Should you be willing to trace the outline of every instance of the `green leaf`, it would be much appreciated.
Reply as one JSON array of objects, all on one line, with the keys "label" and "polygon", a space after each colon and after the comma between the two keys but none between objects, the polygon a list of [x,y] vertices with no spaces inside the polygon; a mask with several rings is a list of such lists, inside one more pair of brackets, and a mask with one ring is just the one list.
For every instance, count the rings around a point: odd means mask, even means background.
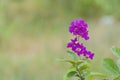
[{"label": "green leaf", "polygon": [[71,51],[67,51],[71,57],[75,60],[77,60],[78,56],[76,54]]},{"label": "green leaf", "polygon": [[81,63],[85,63],[85,61],[83,60],[79,60],[75,63],[78,65],[83,64]]},{"label": "green leaf", "polygon": [[73,66],[75,65],[75,61],[71,60],[63,59],[59,59],[59,61],[71,63]]},{"label": "green leaf", "polygon": [[117,64],[120,68],[120,59],[117,60]]},{"label": "green leaf", "polygon": [[87,80],[93,80],[94,77],[105,77],[105,75],[101,73],[97,72],[89,72],[91,73],[87,74],[87,78],[86,76]]},{"label": "green leaf", "polygon": [[73,69],[70,69],[66,72],[64,76],[64,80],[66,80],[72,77],[74,77],[78,74],[77,73],[75,68],[71,68]]},{"label": "green leaf", "polygon": [[114,75],[118,75],[120,73],[119,69],[117,65],[113,60],[109,58],[105,58],[103,61],[103,65],[105,69],[109,72]]},{"label": "green leaf", "polygon": [[113,54],[119,58],[120,58],[120,48],[114,47],[111,48]]},{"label": "green leaf", "polygon": [[116,75],[118,76],[114,76],[113,79],[114,80],[119,80],[120,76],[120,75]]},{"label": "green leaf", "polygon": [[79,65],[78,64],[79,70],[80,71],[82,71],[89,68],[88,64],[87,63],[83,63]]}]

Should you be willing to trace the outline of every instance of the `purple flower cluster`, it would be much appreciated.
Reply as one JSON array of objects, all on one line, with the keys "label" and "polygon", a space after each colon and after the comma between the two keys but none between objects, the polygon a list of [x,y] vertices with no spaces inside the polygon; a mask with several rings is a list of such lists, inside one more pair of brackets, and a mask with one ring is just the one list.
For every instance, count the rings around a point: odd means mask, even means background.
[{"label": "purple flower cluster", "polygon": [[71,41],[67,44],[67,48],[73,49],[71,50],[79,56],[83,55],[83,57],[84,55],[86,59],[87,58],[88,60],[88,58],[92,60],[94,56],[94,53],[90,52],[92,51],[87,50],[85,46],[81,43],[78,41],[79,36],[80,36],[86,40],[88,40],[89,39],[88,32],[87,28],[88,26],[85,22],[85,21],[81,19],[75,20],[72,22],[71,23],[71,24],[69,28],[70,33],[72,33],[76,36],[78,36],[73,39],[71,39]]},{"label": "purple flower cluster", "polygon": [[85,39],[86,40],[90,39],[89,38],[88,33],[88,29],[87,31],[88,26],[86,22],[82,19],[80,19],[72,21],[69,27],[69,32],[73,34],[74,35],[78,35]]},{"label": "purple flower cluster", "polygon": [[83,55],[84,56],[87,58],[93,59],[94,55],[94,53],[92,53],[92,52],[87,50],[85,46],[81,43],[81,45],[77,40],[77,38],[73,39],[70,40],[72,41],[68,43],[67,48],[71,48],[72,50],[73,51],[79,56]]}]

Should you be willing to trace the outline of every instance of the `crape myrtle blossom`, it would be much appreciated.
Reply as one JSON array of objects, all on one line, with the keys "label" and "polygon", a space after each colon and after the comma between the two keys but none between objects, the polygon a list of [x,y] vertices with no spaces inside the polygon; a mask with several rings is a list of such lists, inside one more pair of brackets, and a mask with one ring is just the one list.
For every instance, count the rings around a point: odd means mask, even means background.
[{"label": "crape myrtle blossom", "polygon": [[90,39],[89,38],[88,33],[88,29],[87,31],[88,26],[86,22],[82,19],[78,19],[73,21],[70,23],[69,30],[69,32],[73,34],[74,35],[78,35],[86,40]]},{"label": "crape myrtle blossom", "polygon": [[80,37],[85,39],[86,40],[90,39],[89,38],[88,33],[88,29],[87,31],[88,26],[86,22],[82,19],[78,19],[73,21],[70,23],[69,30],[69,32],[73,34],[75,37],[74,39],[70,39],[72,40],[67,44],[67,48],[69,48],[75,53],[79,56],[83,55],[83,57],[84,55],[87,60],[88,58],[92,60],[94,56],[94,53],[90,52],[92,51],[87,50],[85,46],[81,43],[80,44],[79,39]]},{"label": "crape myrtle blossom", "polygon": [[85,46],[81,43],[80,44],[77,40],[77,38],[75,38],[70,40],[72,41],[67,44],[67,48],[71,48],[73,52],[77,54],[79,56],[83,55],[84,56],[87,58],[92,59],[93,59],[94,55],[94,53],[92,53],[92,52],[87,50]]}]

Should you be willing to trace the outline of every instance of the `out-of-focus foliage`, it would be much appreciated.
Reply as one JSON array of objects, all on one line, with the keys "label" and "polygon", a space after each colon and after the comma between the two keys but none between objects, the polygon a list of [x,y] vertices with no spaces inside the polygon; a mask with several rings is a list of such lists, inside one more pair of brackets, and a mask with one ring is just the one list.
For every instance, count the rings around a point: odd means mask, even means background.
[{"label": "out-of-focus foliage", "polygon": [[[120,4],[119,6],[120,1],[118,0],[0,0],[0,26],[1,24],[0,31],[1,29],[4,33],[4,30],[2,26],[4,26],[4,28],[9,26],[16,30],[17,29],[22,30],[20,29],[27,31],[25,30],[41,32],[36,30],[40,30],[40,28],[44,28],[45,24],[54,23],[57,21],[60,21],[64,19],[64,20],[69,19],[75,17],[79,17],[83,18],[92,19],[100,18],[101,16],[105,16],[105,15],[109,16],[113,16],[117,19],[120,19],[120,8],[119,10]],[[50,28],[52,27],[48,27],[46,28]],[[29,30],[28,28],[29,26]]]},{"label": "out-of-focus foliage", "polygon": [[112,80],[118,80],[120,78],[120,74],[119,76],[120,72],[119,60],[120,56],[120,48],[115,47],[111,47],[113,48],[111,49],[113,53],[116,57],[118,57],[117,61],[116,63],[113,59],[109,58],[105,58],[103,61],[103,65],[106,71],[107,71],[112,75],[107,78],[111,79],[112,77]]},{"label": "out-of-focus foliage", "polygon": [[[3,24],[4,28],[9,26],[15,29],[23,30],[24,29],[25,31],[28,30],[28,26],[29,27],[29,31],[35,31],[41,29],[39,28],[44,28],[45,24],[53,23],[53,24],[62,20],[62,22],[64,18],[65,22],[67,18],[68,19],[79,17],[92,20],[93,19],[99,18],[102,16],[113,16],[117,19],[120,19],[120,8],[119,10],[120,4],[119,6],[120,1],[118,0],[0,0],[0,24],[2,27]],[[0,26],[1,30],[3,31],[3,28],[1,27]],[[50,28],[52,27],[48,27],[46,28]],[[39,32],[41,31],[36,31]],[[12,27],[13,26],[15,27]]]},{"label": "out-of-focus foliage", "polygon": [[23,22],[33,22],[33,23],[38,21],[39,23],[39,20],[47,20],[59,17],[59,18],[62,17],[62,19],[65,15],[67,17],[74,16],[81,16],[85,18],[96,18],[100,17],[104,15],[112,15],[117,18],[119,18],[120,17],[119,12],[120,14],[120,8],[119,10],[120,4],[119,6],[120,1],[118,0],[1,0],[0,3],[1,7],[0,11],[1,15],[3,15],[5,16],[7,21],[9,22],[12,21],[21,20]]}]

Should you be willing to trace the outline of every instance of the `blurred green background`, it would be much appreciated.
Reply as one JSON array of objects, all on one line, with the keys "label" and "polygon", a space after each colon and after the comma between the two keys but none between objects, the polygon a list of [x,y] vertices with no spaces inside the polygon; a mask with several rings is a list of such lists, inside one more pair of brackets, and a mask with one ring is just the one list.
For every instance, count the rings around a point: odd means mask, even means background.
[{"label": "blurred green background", "polygon": [[73,37],[68,31],[69,24],[72,20],[80,18],[83,18],[89,25],[89,30],[90,40],[86,42],[81,39],[87,47],[90,50],[95,53],[95,57],[93,61],[91,63],[91,70],[100,72],[104,72],[104,71],[101,64],[103,58],[106,57],[111,57],[115,59],[115,58],[111,53],[110,48],[114,45],[120,48],[120,0],[0,0],[0,80],[63,80],[63,76],[69,65],[69,64],[57,61],[58,58],[69,58],[68,54],[65,52],[67,51],[66,46],[67,42]]}]

